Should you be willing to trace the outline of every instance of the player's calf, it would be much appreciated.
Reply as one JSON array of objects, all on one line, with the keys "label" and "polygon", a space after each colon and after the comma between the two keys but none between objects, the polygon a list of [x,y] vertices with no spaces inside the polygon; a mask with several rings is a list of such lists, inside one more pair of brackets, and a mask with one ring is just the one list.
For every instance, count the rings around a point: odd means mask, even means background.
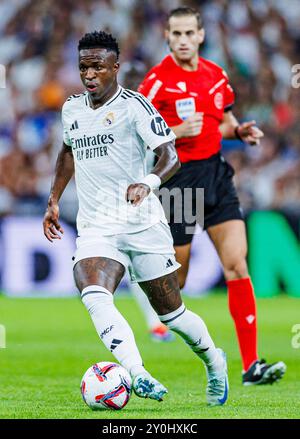
[{"label": "player's calf", "polygon": [[172,273],[167,276],[143,283],[143,288],[151,297],[152,305],[156,310],[162,323],[181,336],[186,343],[193,351],[205,364],[208,374],[208,387],[212,390],[209,394],[208,401],[209,405],[219,405],[224,404],[228,396],[228,383],[226,362],[220,352],[215,346],[213,341],[210,336],[206,326],[201,317],[187,309],[181,300],[177,274]]}]

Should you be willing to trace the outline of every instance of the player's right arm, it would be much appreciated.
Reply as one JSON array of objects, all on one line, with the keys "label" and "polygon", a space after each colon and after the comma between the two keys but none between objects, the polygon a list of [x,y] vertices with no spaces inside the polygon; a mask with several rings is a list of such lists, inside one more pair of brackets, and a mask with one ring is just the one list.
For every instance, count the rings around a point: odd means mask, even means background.
[{"label": "player's right arm", "polygon": [[[157,177],[159,185],[165,182],[171,178],[179,169],[181,165],[179,160],[175,146],[175,141],[171,140],[156,147],[153,151],[158,158],[157,162],[155,166],[152,170],[150,174],[150,179]],[[135,206],[139,206],[143,201],[149,194],[151,190],[151,186],[147,180],[149,178],[149,174],[146,178],[145,182],[136,183],[129,186],[127,190],[126,197],[127,201],[131,202]]]},{"label": "player's right arm", "polygon": [[59,222],[59,207],[58,203],[60,198],[63,193],[65,188],[72,177],[74,173],[74,161],[71,147],[63,143],[61,150],[58,155],[55,170],[54,177],[48,201],[48,205],[44,217],[43,223],[44,235],[51,243],[55,239],[61,239],[59,233],[63,233],[63,229]]},{"label": "player's right arm", "polygon": [[149,175],[144,177],[141,181],[132,184],[127,188],[126,197],[127,201],[132,203],[135,206],[139,206],[148,195],[152,189],[155,189],[174,175],[180,167],[180,163],[178,157],[175,146],[175,135],[155,108],[149,101],[141,95],[137,95],[135,98],[128,102],[130,106],[130,113],[134,128],[143,141],[145,146],[148,145],[151,150],[158,156],[158,160],[155,166]]}]

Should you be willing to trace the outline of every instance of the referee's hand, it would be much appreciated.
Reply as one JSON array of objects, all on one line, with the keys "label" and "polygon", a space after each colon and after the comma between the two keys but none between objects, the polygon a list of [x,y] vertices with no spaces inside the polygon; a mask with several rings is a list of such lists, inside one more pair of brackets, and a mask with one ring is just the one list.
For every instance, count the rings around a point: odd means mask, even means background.
[{"label": "referee's hand", "polygon": [[147,184],[141,183],[135,183],[137,184],[132,184],[128,186],[126,194],[126,198],[127,202],[129,202],[134,206],[140,206],[143,201],[149,194],[151,190],[151,189]]},{"label": "referee's hand", "polygon": [[196,112],[196,113],[188,117],[183,123],[178,126],[177,127],[177,137],[191,137],[199,135],[201,133],[203,125],[203,113],[201,112]]},{"label": "referee's hand", "polygon": [[252,121],[241,123],[238,128],[238,133],[240,137],[241,137],[243,141],[248,143],[251,145],[258,145],[260,144],[260,140],[263,136],[264,138],[264,133],[257,127],[255,126],[257,121],[253,120]]},{"label": "referee's hand", "polygon": [[57,203],[51,203],[48,207],[45,213],[43,223],[43,228],[45,237],[51,242],[55,239],[61,239],[61,237],[59,233],[63,234],[64,233],[63,229],[59,223],[58,221],[59,217],[59,207]]}]

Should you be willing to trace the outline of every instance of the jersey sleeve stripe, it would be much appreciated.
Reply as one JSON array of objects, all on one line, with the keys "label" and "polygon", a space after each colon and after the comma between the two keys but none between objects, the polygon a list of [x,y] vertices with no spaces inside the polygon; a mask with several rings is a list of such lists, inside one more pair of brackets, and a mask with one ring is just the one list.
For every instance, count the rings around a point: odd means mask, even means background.
[{"label": "jersey sleeve stripe", "polygon": [[74,94],[68,97],[66,101],[69,101],[73,99],[79,98],[85,94],[83,93],[79,94]]},{"label": "jersey sleeve stripe", "polygon": [[227,80],[223,78],[224,79],[222,79],[215,84],[209,91],[209,95],[210,95],[218,88]]},{"label": "jersey sleeve stripe", "polygon": [[163,83],[163,82],[157,79],[154,83],[147,95],[147,99],[152,102],[152,101],[156,95],[158,91],[161,87]]},{"label": "jersey sleeve stripe", "polygon": [[158,112],[157,111],[155,108],[142,94],[134,92],[130,90],[126,89],[125,92],[132,97],[137,97],[144,102],[144,103],[149,109],[149,110],[153,116],[154,115]]},{"label": "jersey sleeve stripe", "polygon": [[154,115],[158,112],[157,111],[151,103],[145,99],[145,97],[141,95],[138,95],[138,96],[145,104],[150,110],[153,115]]},{"label": "jersey sleeve stripe", "polygon": [[125,96],[129,98],[136,96],[134,94],[129,92],[130,91],[124,90],[122,96],[124,95]]},{"label": "jersey sleeve stripe", "polygon": [[125,89],[124,92],[125,93],[129,96],[133,97],[137,95],[138,94],[128,89]]},{"label": "jersey sleeve stripe", "polygon": [[152,104],[145,99],[141,94],[133,92],[134,91],[129,90],[125,89],[127,90],[124,90],[121,96],[123,99],[132,98],[133,98],[139,102],[145,109],[150,116],[157,114],[157,111]]},{"label": "jersey sleeve stripe", "polygon": [[144,103],[138,96],[135,96],[134,99],[136,99],[145,109],[150,116],[154,115],[152,114],[154,113],[149,110],[149,109]]}]

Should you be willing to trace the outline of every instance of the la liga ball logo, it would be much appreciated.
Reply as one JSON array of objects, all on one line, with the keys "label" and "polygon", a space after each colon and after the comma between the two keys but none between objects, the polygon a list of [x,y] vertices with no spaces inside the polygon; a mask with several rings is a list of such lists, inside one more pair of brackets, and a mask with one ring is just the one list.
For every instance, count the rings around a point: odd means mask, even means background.
[{"label": "la liga ball logo", "polygon": [[130,398],[132,390],[132,380],[127,370],[117,363],[107,362],[98,362],[90,367],[83,376],[80,388],[83,400],[92,410],[121,410],[126,406]]}]

